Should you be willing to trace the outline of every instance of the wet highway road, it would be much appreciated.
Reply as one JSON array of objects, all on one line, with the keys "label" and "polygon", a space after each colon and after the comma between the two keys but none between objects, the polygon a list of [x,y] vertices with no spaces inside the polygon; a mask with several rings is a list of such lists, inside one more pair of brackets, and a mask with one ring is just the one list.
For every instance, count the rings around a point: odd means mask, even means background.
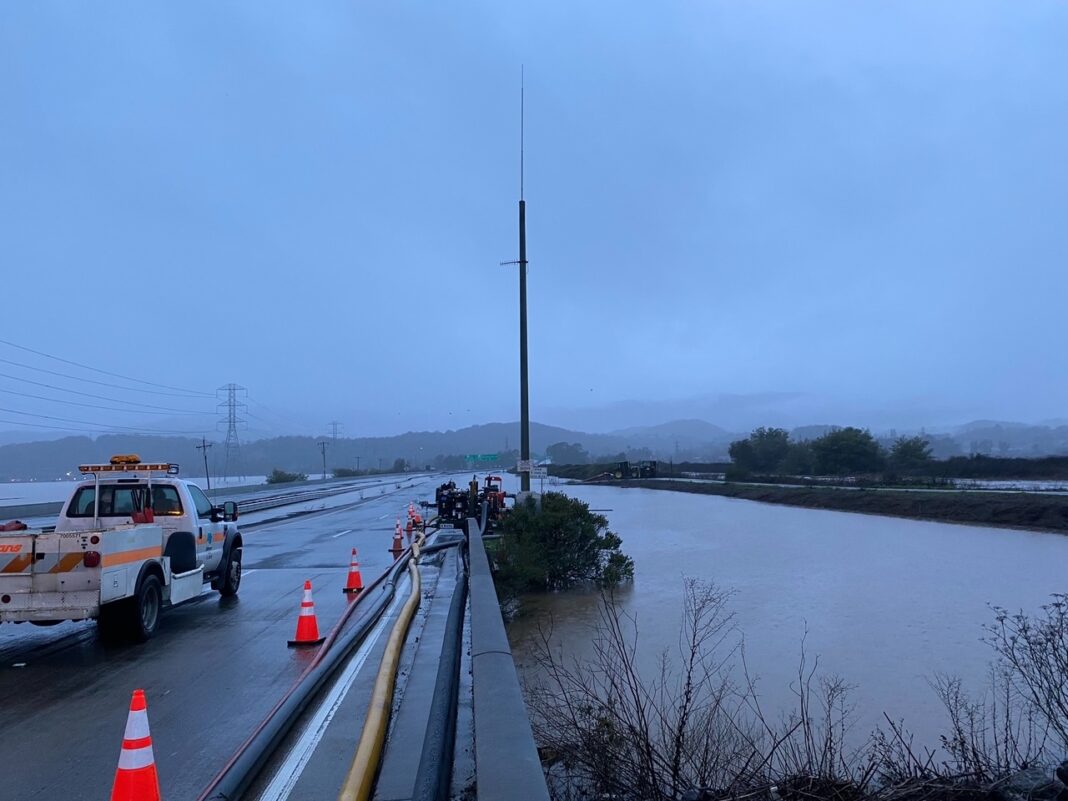
[{"label": "wet highway road", "polygon": [[394,522],[411,500],[431,497],[435,481],[421,477],[414,486],[361,500],[354,492],[352,505],[245,530],[244,575],[238,598],[224,601],[212,591],[191,603],[166,612],[154,639],[142,645],[106,645],[98,640],[94,623],[66,623],[48,630],[27,625],[0,627],[0,728],[7,771],[0,789],[2,799],[107,799],[110,791],[132,689],[145,689],[157,765],[166,799],[194,799],[293,682],[315,652],[287,648],[286,642],[293,634],[304,579],[312,579],[319,626],[324,633],[336,622],[349,600],[342,592],[351,547],[358,547],[365,582],[371,581],[393,562],[389,550]]}]

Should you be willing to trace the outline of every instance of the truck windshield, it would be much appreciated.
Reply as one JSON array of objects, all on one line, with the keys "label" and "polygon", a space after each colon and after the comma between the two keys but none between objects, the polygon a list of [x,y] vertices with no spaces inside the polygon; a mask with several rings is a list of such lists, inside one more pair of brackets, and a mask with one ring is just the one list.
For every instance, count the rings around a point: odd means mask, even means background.
[{"label": "truck windshield", "polygon": [[[100,486],[99,517],[128,517],[145,505],[143,501],[147,493],[147,484],[117,485],[105,485]],[[180,497],[175,487],[168,485],[153,485],[152,490],[152,506],[156,515],[179,516],[183,513]],[[93,517],[94,511],[93,507],[95,491],[95,486],[81,487],[75,494],[68,507],[67,517]]]}]

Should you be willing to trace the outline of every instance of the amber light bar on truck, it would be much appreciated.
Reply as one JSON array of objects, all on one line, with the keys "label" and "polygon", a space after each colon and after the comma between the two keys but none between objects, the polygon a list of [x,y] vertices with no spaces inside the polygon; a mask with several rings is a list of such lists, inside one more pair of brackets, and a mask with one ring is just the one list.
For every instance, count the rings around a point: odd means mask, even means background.
[{"label": "amber light bar on truck", "polygon": [[172,475],[177,475],[179,471],[179,465],[175,463],[122,463],[118,464],[92,464],[79,466],[79,471],[84,474],[115,472],[126,473],[149,472],[164,473]]}]

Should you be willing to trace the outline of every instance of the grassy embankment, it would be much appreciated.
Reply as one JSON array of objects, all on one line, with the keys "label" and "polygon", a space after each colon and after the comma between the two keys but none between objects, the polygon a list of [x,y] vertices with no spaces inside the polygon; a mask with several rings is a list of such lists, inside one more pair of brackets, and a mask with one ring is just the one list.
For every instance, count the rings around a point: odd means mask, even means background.
[{"label": "grassy embankment", "polygon": [[605,482],[615,486],[644,488],[714,495],[810,508],[884,515],[952,523],[1020,528],[1068,533],[1068,496],[1045,493],[923,491],[757,486],[740,483],[702,483],[658,480],[654,481],[623,481]]}]

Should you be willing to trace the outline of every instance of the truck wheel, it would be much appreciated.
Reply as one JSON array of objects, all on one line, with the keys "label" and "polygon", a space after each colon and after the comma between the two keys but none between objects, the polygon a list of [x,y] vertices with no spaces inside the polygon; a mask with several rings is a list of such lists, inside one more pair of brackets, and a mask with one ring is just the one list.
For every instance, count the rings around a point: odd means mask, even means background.
[{"label": "truck wheel", "polygon": [[143,578],[134,597],[129,600],[128,630],[132,639],[137,642],[145,642],[153,636],[158,626],[162,603],[162,588],[159,578],[150,573]]},{"label": "truck wheel", "polygon": [[223,569],[219,589],[221,596],[226,597],[231,597],[237,594],[240,587],[242,566],[241,567],[242,547],[234,547],[231,550],[227,561]]}]

